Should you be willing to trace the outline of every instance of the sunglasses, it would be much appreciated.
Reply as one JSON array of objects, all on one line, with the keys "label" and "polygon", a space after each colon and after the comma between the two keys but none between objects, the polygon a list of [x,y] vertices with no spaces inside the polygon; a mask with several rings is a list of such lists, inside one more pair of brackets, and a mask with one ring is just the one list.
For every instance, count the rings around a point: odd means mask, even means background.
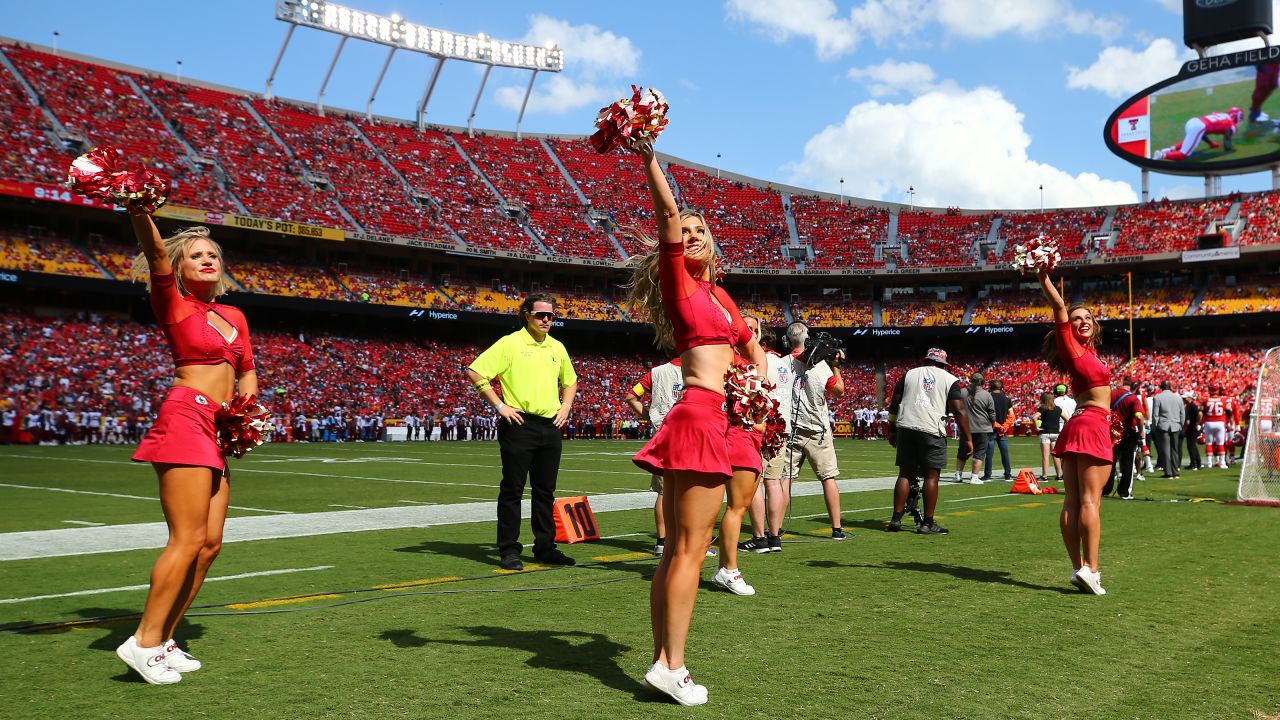
[{"label": "sunglasses", "polygon": [[554,320],[555,316],[554,312],[546,311],[540,311],[536,312],[532,312],[531,315],[535,318],[539,320],[549,321]]}]

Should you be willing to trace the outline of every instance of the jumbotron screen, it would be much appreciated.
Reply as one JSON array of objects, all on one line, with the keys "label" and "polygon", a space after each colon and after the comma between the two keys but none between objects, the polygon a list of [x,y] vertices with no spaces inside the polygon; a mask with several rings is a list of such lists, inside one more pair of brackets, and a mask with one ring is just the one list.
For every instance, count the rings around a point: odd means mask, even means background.
[{"label": "jumbotron screen", "polygon": [[1108,146],[1122,158],[1159,172],[1196,175],[1243,172],[1280,161],[1280,95],[1275,92],[1280,74],[1280,62],[1222,68],[1188,77],[1183,74],[1152,86],[1134,96],[1116,111],[1108,123],[1106,137]]}]

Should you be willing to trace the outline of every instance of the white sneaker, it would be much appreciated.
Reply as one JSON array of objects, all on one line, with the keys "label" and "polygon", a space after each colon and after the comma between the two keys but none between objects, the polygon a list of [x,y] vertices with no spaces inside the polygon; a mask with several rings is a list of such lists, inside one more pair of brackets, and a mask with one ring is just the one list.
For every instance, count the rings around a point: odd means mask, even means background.
[{"label": "white sneaker", "polygon": [[968,484],[979,485],[984,484],[984,481],[980,477],[976,475],[972,475],[968,480]]},{"label": "white sneaker", "polygon": [[953,475],[953,479],[955,483],[960,483],[964,482],[963,477],[962,471],[955,471]]},{"label": "white sneaker", "polygon": [[737,570],[730,571],[725,568],[720,568],[711,579],[712,584],[719,586],[737,595],[744,596],[751,596],[755,594],[755,590],[743,580],[741,572]]},{"label": "white sneaker", "polygon": [[173,684],[181,681],[181,674],[169,667],[165,660],[165,655],[163,647],[145,648],[138,646],[136,639],[131,635],[125,642],[116,649],[117,656],[129,667],[137,672],[148,684]]},{"label": "white sneaker", "polygon": [[708,697],[706,687],[693,682],[685,666],[672,670],[666,668],[660,663],[654,663],[644,677],[645,684],[652,688],[668,695],[681,705],[688,706],[706,704]]},{"label": "white sneaker", "polygon": [[202,663],[197,659],[177,646],[175,640],[170,639],[162,645],[166,663],[171,669],[180,673],[193,672],[201,669]]},{"label": "white sneaker", "polygon": [[1087,566],[1083,566],[1073,574],[1071,579],[1071,583],[1083,591],[1094,595],[1101,596],[1106,594],[1105,590],[1100,584],[1100,572],[1093,572]]},{"label": "white sneaker", "polygon": [[1221,469],[1229,469],[1228,463],[1224,462],[1217,466]]},{"label": "white sneaker", "polygon": [[1134,477],[1136,481],[1144,481],[1146,480],[1145,476],[1141,473],[1136,473]]}]

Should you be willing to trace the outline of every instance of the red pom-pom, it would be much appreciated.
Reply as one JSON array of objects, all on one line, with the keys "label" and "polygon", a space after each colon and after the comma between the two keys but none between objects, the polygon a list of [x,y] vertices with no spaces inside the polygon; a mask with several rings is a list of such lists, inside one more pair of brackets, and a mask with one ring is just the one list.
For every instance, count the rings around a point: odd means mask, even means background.
[{"label": "red pom-pom", "polygon": [[595,124],[597,131],[588,139],[597,153],[606,154],[622,144],[637,149],[642,145],[651,146],[668,122],[666,115],[669,108],[661,92],[654,88],[642,91],[640,87],[632,85],[632,98],[623,98],[599,110]]},{"label": "red pom-pom", "polygon": [[239,395],[229,402],[224,402],[215,414],[215,432],[219,447],[223,455],[238,458],[267,441],[273,429],[269,421],[270,413],[266,408],[258,404],[254,395]]},{"label": "red pom-pom", "polygon": [[69,168],[67,186],[74,192],[93,198],[105,199],[122,206],[131,214],[152,214],[167,202],[170,181],[165,175],[143,168],[131,170],[116,169],[117,150],[109,147],[98,147],[75,159]]}]

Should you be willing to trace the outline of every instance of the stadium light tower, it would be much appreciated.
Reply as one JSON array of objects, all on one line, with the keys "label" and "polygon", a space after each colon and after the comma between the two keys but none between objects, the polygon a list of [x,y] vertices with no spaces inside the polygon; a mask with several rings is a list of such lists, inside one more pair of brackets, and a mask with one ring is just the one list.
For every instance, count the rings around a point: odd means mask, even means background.
[{"label": "stadium light tower", "polygon": [[323,116],[323,98],[327,85],[347,40],[354,39],[383,45],[390,48],[366,105],[366,116],[371,118],[371,107],[394,54],[399,50],[422,53],[437,60],[417,109],[417,123],[420,130],[425,127],[426,110],[445,60],[457,60],[485,65],[485,71],[468,118],[468,133],[473,135],[473,121],[491,70],[494,66],[530,70],[531,75],[516,124],[516,138],[538,72],[562,72],[564,63],[564,51],[553,44],[542,46],[496,40],[484,34],[468,35],[411,23],[394,14],[388,17],[366,12],[323,0],[276,0],[276,18],[290,25],[266,82],[265,97],[271,99],[273,81],[293,33],[300,26],[329,32],[342,36],[321,83],[317,98],[317,111]]}]

